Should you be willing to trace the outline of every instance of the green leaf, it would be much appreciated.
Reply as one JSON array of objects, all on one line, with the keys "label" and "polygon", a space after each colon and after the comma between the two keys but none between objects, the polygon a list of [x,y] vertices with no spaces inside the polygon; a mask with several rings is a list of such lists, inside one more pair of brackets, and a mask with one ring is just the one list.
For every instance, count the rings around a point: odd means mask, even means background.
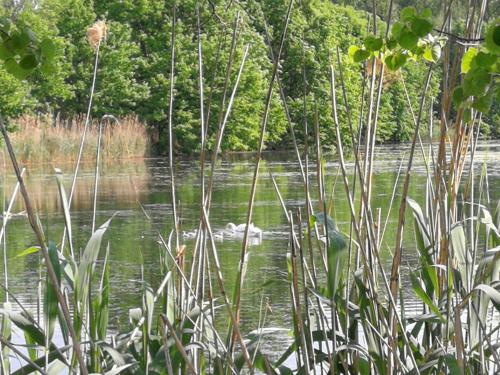
[{"label": "green leaf", "polygon": [[485,38],[485,45],[489,52],[493,53],[498,56],[500,53],[500,19],[496,19],[492,25],[488,27]]},{"label": "green leaf", "polygon": [[414,34],[418,37],[423,37],[425,36],[431,32],[433,27],[432,23],[426,19],[417,17],[412,20],[411,25],[411,29]]},{"label": "green leaf", "polygon": [[406,62],[408,58],[409,57],[405,54],[401,53],[396,53],[398,54],[391,55],[387,55],[384,61],[390,71],[395,71],[402,67]]},{"label": "green leaf", "polygon": [[4,43],[0,43],[0,59],[5,61],[6,60],[13,57],[13,56],[10,50],[6,47]]},{"label": "green leaf", "polygon": [[355,52],[359,50],[360,48],[357,46],[353,45],[349,47],[348,51],[348,55],[350,59],[350,60],[354,62],[354,56]]},{"label": "green leaf", "polygon": [[29,28],[28,27],[24,27],[23,29],[23,33],[28,39],[30,41],[34,43],[38,42],[37,41],[37,37],[35,33]]},{"label": "green leaf", "polygon": [[370,57],[370,52],[360,49],[354,53],[353,60],[357,63],[362,62]]},{"label": "green leaf", "polygon": [[414,290],[416,294],[429,308],[440,320],[443,324],[446,321],[439,310],[435,305],[430,298],[423,289],[420,284],[420,282],[414,272],[411,272],[410,275],[412,285]]},{"label": "green leaf", "polygon": [[44,38],[40,44],[40,49],[44,57],[48,59],[52,59],[56,54],[56,47],[52,40],[48,38]]},{"label": "green leaf", "polygon": [[479,284],[481,285],[477,285],[474,289],[476,290],[480,290],[486,294],[496,305],[496,306],[500,305],[500,292],[496,290],[496,289],[489,285],[483,284]]},{"label": "green leaf", "polygon": [[494,56],[496,55],[481,51],[479,52],[478,52],[475,58],[472,62],[472,67],[477,68],[481,68],[485,69],[489,71],[492,71],[493,66],[496,62],[497,60],[497,56]]},{"label": "green leaf", "polygon": [[458,106],[464,102],[466,98],[464,95],[463,87],[459,86],[455,88],[452,95],[452,100],[454,104]]},{"label": "green leaf", "polygon": [[398,42],[399,42],[400,46],[408,50],[413,50],[417,45],[418,41],[418,37],[413,32],[409,31],[404,31],[401,35]]},{"label": "green leaf", "polygon": [[400,13],[400,18],[405,21],[409,21],[415,17],[416,15],[416,11],[414,7],[405,7],[407,8],[403,8]]},{"label": "green leaf", "polygon": [[486,95],[474,98],[474,100],[472,104],[472,107],[478,111],[484,113],[488,113],[492,105],[493,99],[493,97],[490,93]]},{"label": "green leaf", "polygon": [[432,18],[432,10],[430,8],[426,8],[420,13],[421,17],[428,19]]},{"label": "green leaf", "polygon": [[111,219],[109,219],[94,232],[86,246],[82,256],[78,270],[77,291],[79,301],[83,303],[87,298],[90,280],[90,273],[98,256],[101,244],[102,238],[110,225]]},{"label": "green leaf", "polygon": [[451,229],[450,236],[452,252],[452,257],[455,259],[456,267],[460,275],[461,279],[463,285],[467,285],[468,265],[472,263],[471,256],[467,249],[465,234],[463,226],[459,224],[455,226]]},{"label": "green leaf", "polygon": [[29,55],[26,55],[20,60],[19,65],[21,68],[29,71],[32,70],[38,66],[38,61],[35,55],[31,54],[27,54]]},{"label": "green leaf", "polygon": [[444,357],[444,358],[449,371],[448,373],[451,375],[461,375],[462,373],[458,364],[457,358],[453,355],[449,354]]},{"label": "green leaf", "polygon": [[12,23],[10,19],[7,17],[4,16],[0,17],[0,30],[4,32],[5,34],[9,34],[11,29]]},{"label": "green leaf", "polygon": [[16,60],[12,58],[5,60],[5,67],[6,71],[18,79],[24,79],[29,75],[29,71],[22,69],[16,61]]},{"label": "green leaf", "polygon": [[23,251],[16,255],[16,258],[24,257],[31,254],[38,252],[40,249],[40,247],[36,246],[32,246],[34,247],[30,247],[24,250]]},{"label": "green leaf", "polygon": [[370,55],[369,51],[364,50],[357,46],[351,46],[348,51],[348,54],[352,62],[358,63],[363,61],[367,59]]},{"label": "green leaf", "polygon": [[391,31],[391,37],[398,40],[402,32],[405,28],[403,24],[399,22],[397,22],[393,24]]},{"label": "green leaf", "polygon": [[382,38],[378,38],[374,36],[371,35],[367,37],[366,36],[364,44],[367,51],[373,52],[378,51],[382,48],[383,44],[383,42]]},{"label": "green leaf", "polygon": [[[60,286],[60,285],[53,285],[48,276],[47,276],[45,292],[44,303],[44,312],[46,327],[46,331],[48,336],[48,340],[51,340],[54,332],[55,324],[58,314],[58,307],[57,290]],[[60,284],[61,280],[61,270],[59,260],[59,253],[54,242],[50,242],[48,249],[49,257],[53,268],[57,278],[58,284]]]},{"label": "green leaf", "polygon": [[394,38],[392,36],[391,38],[387,40],[386,44],[388,49],[391,50],[395,49],[397,47],[398,43],[396,39],[392,39]]},{"label": "green leaf", "polygon": [[478,52],[476,48],[469,48],[463,56],[461,64],[461,70],[462,74],[463,74],[467,73],[470,69],[473,58],[474,59]]},{"label": "green leaf", "polygon": [[54,67],[55,66],[46,60],[41,64],[40,69],[40,71],[45,75],[47,76],[53,74],[55,70]]},{"label": "green leaf", "polygon": [[18,53],[25,49],[29,45],[30,41],[29,35],[25,33],[15,33],[11,38],[10,42],[13,50]]},{"label": "green leaf", "polygon": [[[69,204],[64,186],[63,176],[61,170],[55,167],[54,172],[55,170],[56,179],[58,186],[59,194],[63,208],[66,230],[67,230],[68,238],[69,245],[71,250],[73,245],[71,218]],[[63,251],[65,249],[60,249]]]},{"label": "green leaf", "polygon": [[426,46],[423,55],[424,59],[425,59],[430,62],[437,62],[439,59],[441,55],[441,46],[438,44],[433,44],[435,45],[430,45]]},{"label": "green leaf", "polygon": [[480,96],[485,94],[488,87],[491,81],[491,77],[490,73],[485,70],[482,69],[478,70],[474,70],[468,72],[464,79],[463,86],[465,96]]}]

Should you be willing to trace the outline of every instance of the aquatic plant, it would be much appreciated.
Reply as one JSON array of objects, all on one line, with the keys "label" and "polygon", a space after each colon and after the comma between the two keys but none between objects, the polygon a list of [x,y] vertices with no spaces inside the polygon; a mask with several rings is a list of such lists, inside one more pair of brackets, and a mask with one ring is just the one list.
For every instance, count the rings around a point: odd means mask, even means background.
[{"label": "aquatic plant", "polygon": [[[342,231],[332,219],[337,199],[325,183],[325,162],[316,107],[312,127],[307,117],[307,68],[303,66],[304,110],[302,119],[287,118],[292,135],[301,121],[306,140],[303,151],[294,144],[304,189],[304,207],[293,211],[287,207],[275,178],[271,178],[289,228],[286,270],[289,284],[292,343],[275,360],[261,350],[264,338],[279,328],[266,326],[265,310],[256,331],[243,333],[241,301],[249,257],[249,235],[273,89],[279,89],[286,113],[287,99],[282,87],[279,67],[294,1],[289,2],[277,51],[268,43],[273,69],[263,110],[258,150],[256,154],[245,228],[233,291],[228,290],[210,221],[214,170],[249,47],[242,54],[230,53],[227,70],[239,59],[240,68],[235,75],[225,71],[224,93],[219,110],[216,147],[208,168],[206,126],[211,106],[205,107],[201,23],[197,12],[197,76],[200,104],[200,213],[194,246],[183,244],[178,217],[173,148],[176,26],[174,5],[171,42],[172,54],[169,105],[170,152],[169,156],[170,192],[173,216],[172,229],[168,237],[158,231],[160,283],[156,288],[141,278],[142,305],[129,308],[129,328],[117,334],[108,330],[110,259],[113,243],[111,238],[104,253],[102,242],[113,218],[96,228],[94,199],[93,232],[81,254],[74,249],[71,204],[78,168],[77,162],[71,193],[67,195],[60,170],[55,172],[65,223],[64,240],[59,244],[47,241],[25,185],[9,135],[0,117],[0,126],[38,246],[25,250],[22,257],[37,252],[43,256],[44,282],[41,321],[20,304],[5,303],[2,313],[1,362],[3,372],[10,372],[9,355],[22,357],[24,365],[14,374],[68,372],[118,374],[238,373],[244,371],[277,374],[299,373],[388,374],[495,373],[499,371],[500,239],[500,206],[493,215],[486,193],[487,167],[483,167],[478,183],[475,173],[475,152],[481,125],[481,110],[472,104],[470,116],[463,116],[464,106],[453,108],[450,97],[458,83],[455,77],[449,77],[439,101],[431,101],[429,114],[424,111],[430,79],[437,63],[442,62],[447,71],[456,72],[461,60],[449,58],[452,53],[462,53],[450,38],[443,46],[443,60],[429,59],[418,110],[414,110],[409,99],[414,131],[404,169],[400,167],[385,221],[372,199],[377,127],[385,67],[379,60],[379,40],[367,39],[363,56],[372,66],[364,77],[363,106],[357,119],[351,117],[344,71],[345,60],[338,48],[331,57],[329,76],[332,124],[335,135],[339,173],[349,207],[350,219],[348,231]],[[407,9],[405,35],[419,31],[398,44],[406,51],[418,45],[418,38],[428,31],[427,18]],[[389,216],[394,207],[399,209],[391,272],[384,268],[380,258]],[[402,237],[411,216],[419,264],[408,271],[403,263]],[[426,179],[424,199],[410,196],[411,177],[417,152],[424,160]],[[351,131],[353,174],[349,174],[341,135],[339,110],[345,111],[346,125]],[[475,3],[470,15],[467,39],[479,40],[485,10]],[[400,281],[406,270],[419,305],[419,311],[407,311]],[[440,131],[439,139],[424,145],[424,122],[431,136],[437,108]],[[25,335],[26,352],[12,340],[12,324]],[[98,189],[101,142],[97,141],[94,198]],[[236,50],[241,18],[238,13],[233,26],[232,49]],[[439,33],[449,35],[451,3]],[[58,325],[64,344],[58,347],[53,338]],[[386,28],[387,36],[391,25],[391,5]],[[231,82],[233,86],[231,97],[226,98]],[[217,317],[222,315],[225,325],[218,324]],[[405,83],[403,72],[396,78]],[[354,121],[362,126],[356,133]]]}]

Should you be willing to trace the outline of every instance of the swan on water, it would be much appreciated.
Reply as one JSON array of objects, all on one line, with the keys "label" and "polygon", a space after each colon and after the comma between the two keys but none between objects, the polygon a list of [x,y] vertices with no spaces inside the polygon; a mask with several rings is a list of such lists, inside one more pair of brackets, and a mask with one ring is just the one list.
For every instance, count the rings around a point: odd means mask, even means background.
[{"label": "swan on water", "polygon": [[184,239],[192,239],[196,238],[197,234],[197,230],[196,229],[192,231],[183,231],[182,234]]},{"label": "swan on water", "polygon": [[[243,235],[246,229],[246,224],[242,224],[236,225],[233,223],[229,222],[226,226],[226,232],[231,235]],[[263,231],[252,223],[250,223],[248,232],[249,236],[256,237],[261,237]]]}]

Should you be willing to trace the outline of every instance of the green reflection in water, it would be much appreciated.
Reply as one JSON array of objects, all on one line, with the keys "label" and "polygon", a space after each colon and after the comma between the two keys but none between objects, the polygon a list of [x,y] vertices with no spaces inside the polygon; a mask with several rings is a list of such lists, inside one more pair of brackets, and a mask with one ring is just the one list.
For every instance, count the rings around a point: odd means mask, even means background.
[{"label": "green reflection in water", "polygon": [[[106,238],[111,243],[111,325],[117,329],[127,324],[128,309],[141,305],[138,281],[141,277],[141,258],[144,264],[144,277],[156,287],[160,283],[159,248],[157,241],[157,231],[168,237],[171,227],[170,199],[167,162],[163,159],[122,163],[117,166],[104,166],[99,189],[97,223],[101,223],[117,212]],[[253,223],[265,231],[262,244],[250,247],[250,256],[242,303],[242,320],[245,331],[256,328],[262,296],[267,298],[272,310],[268,317],[268,325],[289,327],[289,290],[286,280],[286,253],[288,249],[288,227],[269,175],[270,170],[275,176],[281,193],[289,210],[303,209],[305,193],[299,173],[299,168],[291,155],[269,155],[263,160],[257,192]],[[210,219],[214,230],[221,230],[229,221],[237,224],[245,222],[253,170],[253,158],[233,157],[221,161],[217,166]],[[36,253],[23,258],[15,258],[16,254],[34,244],[34,237],[25,218],[15,218],[10,221],[7,231],[7,252],[10,290],[26,305],[34,309],[37,303],[37,284],[40,258]],[[48,238],[60,243],[64,223],[54,175],[50,166],[37,166],[29,169],[27,181]],[[177,164],[177,189],[183,230],[192,230],[197,227],[199,215],[200,189],[197,161],[182,161]],[[85,165],[78,183],[72,208],[75,249],[81,249],[90,236],[92,211],[93,165]],[[386,218],[399,164],[400,149],[386,151],[375,168],[373,206],[381,208],[382,222]],[[333,196],[333,217],[343,232],[348,233],[350,219],[349,208],[341,178],[336,179],[338,165],[332,162],[326,166],[326,183],[328,194]],[[235,240],[226,240],[217,243],[228,291],[233,289],[242,242]],[[389,266],[394,242],[399,199],[397,195],[388,223],[381,255],[383,261]],[[410,190],[410,196],[420,202],[426,185],[422,167],[417,163]],[[404,241],[404,263],[411,264],[415,258],[412,222],[408,215]],[[489,181],[492,201],[498,199],[500,183],[498,173],[491,176]],[[6,186],[5,195],[9,196],[15,182],[11,175],[2,180],[1,189]],[[62,167],[68,190],[71,182],[71,164]],[[311,178],[311,195],[316,196],[316,178],[313,172]],[[152,221],[146,219],[137,202],[142,203]],[[194,241],[186,241],[188,253],[193,250]],[[13,211],[22,211],[23,205],[18,201]],[[492,164],[498,157],[498,150],[493,153]],[[5,299],[4,293],[0,291],[0,298]],[[355,196],[357,206],[360,198]]]}]

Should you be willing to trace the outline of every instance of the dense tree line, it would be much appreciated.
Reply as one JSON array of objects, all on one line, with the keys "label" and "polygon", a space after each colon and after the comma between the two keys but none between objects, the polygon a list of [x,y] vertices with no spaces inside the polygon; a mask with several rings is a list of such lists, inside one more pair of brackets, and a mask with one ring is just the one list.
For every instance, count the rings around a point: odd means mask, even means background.
[{"label": "dense tree line", "polygon": [[[27,24],[40,36],[52,38],[59,54],[48,70],[22,82],[15,79],[0,64],[0,111],[11,118],[27,113],[50,113],[69,117],[85,112],[91,85],[95,53],[86,40],[86,29],[99,19],[106,20],[108,31],[107,39],[101,49],[92,116],[97,117],[107,114],[118,116],[135,114],[160,133],[160,150],[165,150],[169,89],[173,0],[26,0],[22,1],[2,0],[0,15],[11,17],[19,24]],[[223,150],[253,150],[257,144],[262,110],[272,67],[271,50],[277,50],[288,1],[250,0],[243,2],[228,0],[201,1],[200,13],[205,101],[211,112],[207,113],[209,144],[213,143],[220,111],[226,66],[230,54],[232,29],[236,18],[240,14],[235,60],[231,67],[229,85],[233,85],[245,45],[250,43],[250,50],[222,146]],[[328,74],[330,63],[336,63],[336,47],[340,48],[352,118],[356,118],[362,103],[363,65],[350,62],[347,55],[348,46],[358,43],[371,28],[370,7],[356,1],[340,1],[302,0],[293,9],[279,74],[284,94],[300,141],[304,140],[303,123],[314,124],[317,120],[323,144],[333,144],[333,139]],[[177,1],[174,121],[177,150],[192,153],[199,147],[200,125],[197,53],[197,0]],[[382,142],[407,140],[410,136],[413,123],[400,74],[404,76],[410,99],[416,107],[426,67],[423,63],[410,63],[399,73],[387,74],[379,115],[378,139]],[[284,148],[290,141],[290,135],[277,84],[271,107],[267,137],[267,148]],[[384,30],[386,9],[382,6],[376,11],[380,33]],[[345,111],[340,111],[345,143],[350,139]],[[436,95],[439,89],[439,73],[433,80],[430,95]],[[428,1],[429,5],[439,14],[440,2]]]}]

